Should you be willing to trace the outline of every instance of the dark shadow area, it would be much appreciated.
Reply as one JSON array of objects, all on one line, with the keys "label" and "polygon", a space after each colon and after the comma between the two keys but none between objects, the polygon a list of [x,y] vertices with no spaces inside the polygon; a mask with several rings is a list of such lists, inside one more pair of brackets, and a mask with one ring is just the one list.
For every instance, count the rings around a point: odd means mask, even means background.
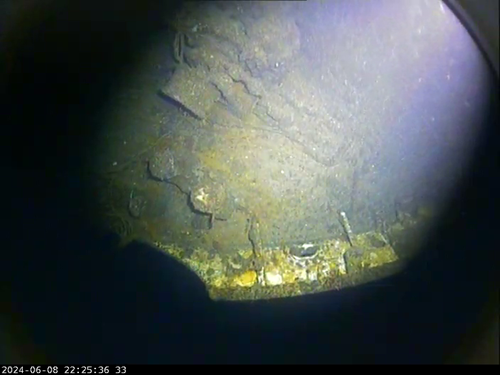
[{"label": "dark shadow area", "polygon": [[115,237],[97,231],[81,211],[86,187],[84,155],[89,152],[86,143],[98,129],[93,127],[92,118],[140,53],[148,36],[165,26],[154,1],[122,1],[119,5],[88,1],[55,2],[45,10],[34,9],[36,16],[27,17],[4,43],[2,119],[3,129],[3,214],[0,280],[10,310],[6,314],[21,322],[29,342],[50,363],[437,363],[445,361],[462,341],[470,331],[481,318],[485,304],[499,290],[499,241],[497,225],[499,213],[498,82],[491,82],[490,113],[485,116],[488,130],[477,147],[473,165],[462,185],[457,188],[448,210],[430,236],[420,256],[412,261],[405,271],[395,276],[355,288],[298,298],[253,302],[217,302],[210,300],[203,284],[195,274],[163,253],[138,242],[119,249]]}]

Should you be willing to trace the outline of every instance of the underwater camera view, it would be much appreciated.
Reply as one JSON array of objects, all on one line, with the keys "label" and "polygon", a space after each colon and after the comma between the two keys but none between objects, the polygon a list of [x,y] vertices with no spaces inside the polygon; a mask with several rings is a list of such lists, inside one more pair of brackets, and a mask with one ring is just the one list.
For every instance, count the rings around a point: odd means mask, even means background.
[{"label": "underwater camera view", "polygon": [[123,245],[135,240],[148,242],[189,266],[204,281],[214,299],[256,299],[288,296],[342,288],[372,280],[400,270],[425,240],[426,233],[444,207],[467,166],[487,98],[488,67],[471,37],[445,4],[435,0],[412,1],[384,0],[376,1],[350,0],[344,1],[274,2],[188,2],[172,18],[165,17],[165,28],[147,42],[148,50],[117,89],[99,120],[102,129],[92,149],[100,151],[88,161],[95,179],[88,207],[96,221],[119,235]]}]

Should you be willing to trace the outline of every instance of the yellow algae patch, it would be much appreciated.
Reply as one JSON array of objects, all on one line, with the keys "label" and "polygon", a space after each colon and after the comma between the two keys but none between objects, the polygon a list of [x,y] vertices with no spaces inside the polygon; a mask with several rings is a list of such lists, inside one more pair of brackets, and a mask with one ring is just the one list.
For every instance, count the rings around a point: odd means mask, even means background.
[{"label": "yellow algae patch", "polygon": [[249,270],[235,277],[232,281],[233,286],[244,287],[251,287],[256,283],[257,279],[257,273],[253,270]]}]

